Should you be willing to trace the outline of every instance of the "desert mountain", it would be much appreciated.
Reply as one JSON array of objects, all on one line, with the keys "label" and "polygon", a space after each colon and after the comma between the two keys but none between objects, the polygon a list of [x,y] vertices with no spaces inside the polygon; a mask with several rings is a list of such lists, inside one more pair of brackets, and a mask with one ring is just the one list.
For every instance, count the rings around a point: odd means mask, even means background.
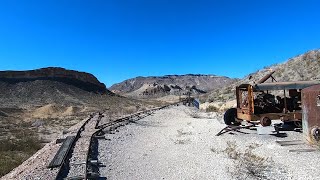
[{"label": "desert mountain", "polygon": [[39,106],[46,104],[75,105],[83,105],[88,104],[92,101],[102,96],[107,96],[112,94],[103,83],[99,82],[96,77],[88,73],[51,67],[49,68],[44,68],[35,70],[23,71],[0,71],[0,96],[1,106],[11,107],[16,106],[20,107]]},{"label": "desert mountain", "polygon": [[13,84],[21,82],[29,82],[37,80],[48,80],[53,81],[62,82],[66,84],[72,85],[84,90],[89,91],[101,93],[103,94],[108,92],[105,85],[103,83],[99,82],[97,78],[90,73],[74,71],[75,70],[68,70],[63,68],[53,67],[49,67],[47,68],[43,68],[34,70],[22,71],[0,71],[0,81],[1,81]]},{"label": "desert mountain", "polygon": [[193,94],[203,94],[208,91],[220,88],[235,82],[235,79],[227,78],[229,77],[210,75],[188,74],[186,75],[172,75],[160,76],[142,77],[138,77],[126,80],[120,83],[114,85],[110,87],[110,90],[116,93],[127,96],[134,97],[142,98],[159,97],[170,95],[184,95],[189,92]]},{"label": "desert mountain", "polygon": [[[236,86],[243,83],[254,83],[259,81],[263,77],[267,74],[273,70],[276,72],[272,75],[276,81],[280,82],[289,81],[299,81],[312,80],[316,80],[320,79],[320,72],[319,74],[320,66],[320,49],[317,50],[312,50],[305,53],[289,59],[283,63],[277,64],[272,65],[264,68],[256,72],[252,73],[241,79],[223,88],[218,90],[214,90],[204,97],[202,101],[223,101],[233,99],[235,98],[234,91]],[[271,81],[270,78],[266,83]]]}]

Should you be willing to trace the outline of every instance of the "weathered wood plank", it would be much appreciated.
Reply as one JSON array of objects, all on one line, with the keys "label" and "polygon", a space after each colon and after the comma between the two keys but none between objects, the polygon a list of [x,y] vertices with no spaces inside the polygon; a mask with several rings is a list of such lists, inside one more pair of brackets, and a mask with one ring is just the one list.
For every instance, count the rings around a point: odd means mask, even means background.
[{"label": "weathered wood plank", "polygon": [[75,136],[67,136],[63,143],[52,160],[49,164],[48,167],[49,168],[53,168],[61,166],[61,165],[63,162],[73,143],[75,139]]},{"label": "weathered wood plank", "polygon": [[279,146],[284,146],[299,145],[304,144],[306,143],[300,140],[293,140],[291,141],[274,141],[279,144],[281,145]]},{"label": "weathered wood plank", "polygon": [[289,152],[313,152],[318,150],[316,149],[293,149],[289,150]]}]

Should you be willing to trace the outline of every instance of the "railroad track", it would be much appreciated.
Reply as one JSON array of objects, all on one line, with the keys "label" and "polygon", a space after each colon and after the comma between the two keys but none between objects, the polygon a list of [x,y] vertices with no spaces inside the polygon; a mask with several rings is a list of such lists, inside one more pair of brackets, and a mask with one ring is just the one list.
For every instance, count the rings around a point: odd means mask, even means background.
[{"label": "railroad track", "polygon": [[[63,159],[58,169],[59,169],[55,179],[59,180],[66,179],[86,179],[86,163],[87,165],[86,159],[86,155],[89,151],[89,147],[90,141],[92,134],[96,131],[95,127],[97,120],[97,115],[91,115],[78,130],[75,136],[69,136],[71,140],[67,145],[62,144],[60,149],[68,149],[60,154],[56,155],[58,159]],[[65,141],[69,138],[67,137]]]},{"label": "railroad track", "polygon": [[[100,112],[90,116],[79,129],[76,135],[69,138],[67,137],[65,141],[70,141],[63,144],[60,148],[63,153],[59,154],[59,150],[57,154],[57,159],[62,162],[59,162],[58,171],[55,179],[58,180],[68,179],[72,180],[83,179],[99,179],[99,166],[101,165],[97,158],[98,154],[97,146],[98,144],[98,138],[104,138],[104,133],[113,133],[118,127],[123,126],[127,124],[135,122],[145,117],[151,115],[155,111],[160,110],[180,103],[176,103],[164,106],[139,112],[115,119],[109,120],[105,123],[101,123],[102,118],[105,116]],[[55,157],[50,164],[54,164],[56,157]],[[51,165],[51,167],[57,167],[57,165]]]}]

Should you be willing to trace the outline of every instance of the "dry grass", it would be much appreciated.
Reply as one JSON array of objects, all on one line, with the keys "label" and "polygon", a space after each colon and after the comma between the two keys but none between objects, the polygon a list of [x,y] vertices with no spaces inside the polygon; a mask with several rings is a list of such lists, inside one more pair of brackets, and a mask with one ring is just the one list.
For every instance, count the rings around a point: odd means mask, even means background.
[{"label": "dry grass", "polygon": [[218,108],[212,105],[210,105],[206,108],[206,112],[217,112],[220,110]]},{"label": "dry grass", "polygon": [[233,168],[229,168],[228,171],[234,179],[264,179],[269,178],[271,177],[267,176],[269,171],[270,171],[271,163],[270,165],[271,160],[268,158],[263,157],[254,153],[253,150],[260,146],[257,144],[251,144],[243,151],[240,150],[237,146],[235,142],[232,142],[228,141],[227,144],[227,148],[223,151],[230,159],[234,160],[235,165]]},{"label": "dry grass", "polygon": [[178,135],[176,136],[179,137],[187,135],[192,135],[192,132],[187,132],[182,130],[184,129],[181,129],[177,130]]},{"label": "dry grass", "polygon": [[272,168],[273,168],[272,162],[274,162],[269,158],[268,158],[258,155],[253,151],[261,145],[254,143],[249,145],[243,150],[240,149],[236,144],[236,142],[232,141],[227,141],[227,146],[224,150],[220,150],[215,148],[211,148],[210,150],[215,153],[219,154],[223,153],[224,154],[234,162],[234,166],[232,167],[227,167],[227,172],[231,174],[232,179],[272,179],[274,178],[270,177],[271,172],[275,173]]},{"label": "dry grass", "polygon": [[32,131],[28,131],[26,130],[22,132],[15,135],[17,136],[13,139],[8,139],[10,138],[0,140],[0,177],[6,174],[12,170],[14,168],[19,165],[42,147],[40,140],[37,137]]},{"label": "dry grass", "polygon": [[189,139],[178,139],[174,141],[174,145],[175,144],[181,145],[189,143],[192,141]]},{"label": "dry grass", "polygon": [[193,118],[201,118],[200,113],[196,110],[192,110],[186,113],[188,114]]}]

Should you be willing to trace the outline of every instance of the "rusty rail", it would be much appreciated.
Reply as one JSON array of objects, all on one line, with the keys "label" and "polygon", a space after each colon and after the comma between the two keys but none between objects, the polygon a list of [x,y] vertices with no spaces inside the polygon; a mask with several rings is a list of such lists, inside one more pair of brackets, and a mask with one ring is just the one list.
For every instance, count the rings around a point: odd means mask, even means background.
[{"label": "rusty rail", "polygon": [[[170,106],[173,106],[178,104],[182,102],[177,102],[179,103],[174,103],[160,107],[138,112],[121,118],[116,119],[110,122],[100,125],[99,124],[100,121],[102,116],[99,115],[99,119],[97,120],[96,129],[98,129],[97,131],[92,134],[90,141],[88,155],[87,153],[86,167],[87,173],[86,171],[85,179],[95,179],[99,178],[94,176],[99,174],[92,172],[88,171],[90,166],[92,166],[90,160],[90,153],[91,155],[93,145],[92,144],[93,140],[97,134],[98,134],[103,131],[102,130],[111,126],[117,126],[117,124],[127,121],[131,122],[133,122],[129,120],[135,117],[139,117],[136,121],[140,120],[141,119],[145,117],[140,117],[140,115],[145,114],[149,114],[149,116],[152,112],[166,108]],[[96,162],[98,167],[99,164],[98,159]],[[93,169],[93,168],[94,167],[90,168]]]},{"label": "rusty rail", "polygon": [[[124,117],[113,120],[110,122],[100,125],[99,124],[104,113],[98,112],[98,117],[97,121],[95,125],[95,129],[98,129],[91,135],[90,139],[88,151],[86,153],[86,159],[85,166],[86,172],[83,177],[85,179],[90,179],[92,178],[90,172],[88,171],[90,166],[91,166],[90,155],[92,151],[92,147],[93,145],[92,143],[96,135],[102,131],[104,129],[108,127],[118,125],[116,124],[126,121],[131,121],[129,120],[135,117],[139,117],[142,114],[149,114],[155,111],[179,104],[180,102],[176,102],[178,103],[174,103],[160,107],[138,112],[133,114],[128,115]],[[76,143],[81,136],[81,132],[84,131],[86,125],[93,119],[94,115],[90,115],[90,116],[78,130],[76,135],[73,141],[70,146],[65,158],[64,158],[63,162],[59,168],[58,172],[55,178],[56,180],[60,180],[64,178],[64,177],[68,171],[65,167],[69,164],[67,163],[70,159],[72,154],[71,153],[74,148]],[[140,120],[139,118],[137,119]]]},{"label": "rusty rail", "polygon": [[68,158],[70,155],[70,150],[74,148],[75,144],[75,143],[80,137],[81,132],[85,129],[84,128],[89,121],[92,120],[93,116],[94,115],[90,115],[90,116],[78,130],[76,135],[68,151],[67,152],[66,156],[63,161],[63,162],[59,168],[58,172],[55,178],[57,180],[58,180],[62,179],[62,175],[64,168],[66,165],[67,160],[69,160],[69,158]]}]

